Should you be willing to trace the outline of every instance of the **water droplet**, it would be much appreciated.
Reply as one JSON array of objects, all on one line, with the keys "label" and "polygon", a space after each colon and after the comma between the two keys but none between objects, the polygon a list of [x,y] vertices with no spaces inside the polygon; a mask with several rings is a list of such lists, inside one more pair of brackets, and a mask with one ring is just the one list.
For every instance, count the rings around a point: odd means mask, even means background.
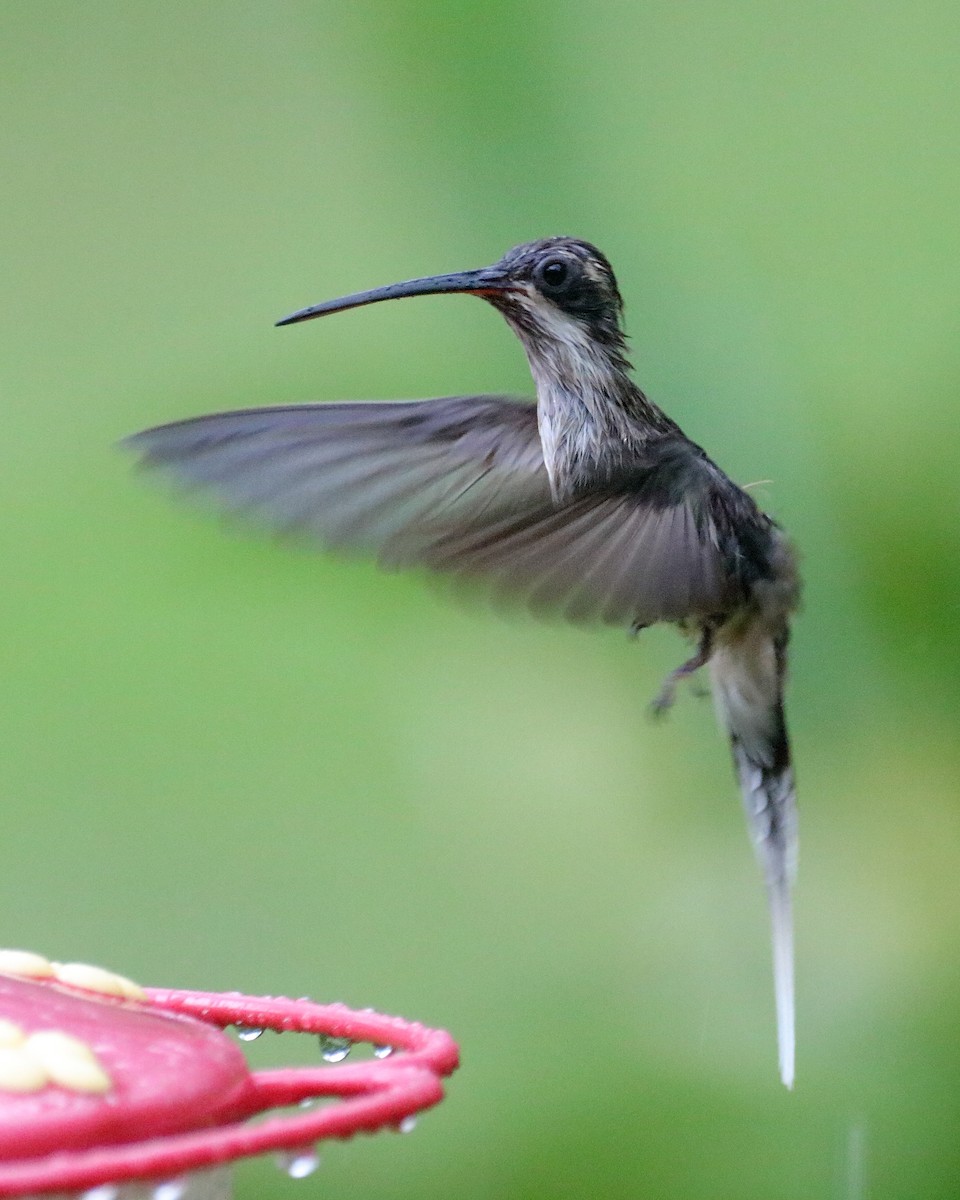
[{"label": "water droplet", "polygon": [[278,1164],[292,1179],[302,1179],[312,1174],[318,1167],[320,1163],[319,1155],[311,1147],[299,1150],[286,1152],[278,1156]]},{"label": "water droplet", "polygon": [[120,1190],[118,1185],[107,1183],[89,1189],[82,1194],[82,1200],[117,1200]]},{"label": "water droplet", "polygon": [[375,1045],[373,1048],[373,1054],[376,1059],[384,1059],[390,1056],[394,1051],[394,1046],[383,1044],[385,1045]]},{"label": "water droplet", "polygon": [[263,1034],[264,1030],[262,1027],[251,1026],[240,1023],[236,1023],[235,1027],[238,1038],[244,1042],[251,1042],[257,1039]]},{"label": "water droplet", "polygon": [[298,1107],[301,1109],[311,1109],[316,1103],[317,1097],[305,1097],[298,1102]]},{"label": "water droplet", "polygon": [[185,1179],[176,1179],[161,1183],[154,1188],[152,1195],[152,1200],[180,1200],[186,1191],[187,1183]]},{"label": "water droplet", "polygon": [[333,1037],[322,1033],[318,1039],[322,1058],[326,1063],[334,1064],[343,1061],[349,1054],[352,1047],[351,1039]]},{"label": "water droplet", "polygon": [[412,1132],[416,1128],[417,1122],[417,1115],[411,1114],[402,1119],[397,1126],[399,1132],[404,1134]]}]

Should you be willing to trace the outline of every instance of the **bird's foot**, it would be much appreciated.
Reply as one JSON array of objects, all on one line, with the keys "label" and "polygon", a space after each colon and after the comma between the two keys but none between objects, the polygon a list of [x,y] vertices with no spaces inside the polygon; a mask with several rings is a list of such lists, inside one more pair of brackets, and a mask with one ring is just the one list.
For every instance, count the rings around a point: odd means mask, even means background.
[{"label": "bird's foot", "polygon": [[651,715],[657,719],[662,718],[674,703],[678,686],[680,682],[692,675],[709,661],[712,648],[712,627],[705,627],[702,633],[697,653],[668,675],[658,694],[652,702],[650,707]]}]

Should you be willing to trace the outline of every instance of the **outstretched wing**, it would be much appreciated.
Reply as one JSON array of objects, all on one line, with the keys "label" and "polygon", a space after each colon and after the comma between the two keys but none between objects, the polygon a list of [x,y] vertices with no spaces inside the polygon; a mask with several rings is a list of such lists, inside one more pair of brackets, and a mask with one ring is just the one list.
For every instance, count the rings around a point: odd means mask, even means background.
[{"label": "outstretched wing", "polygon": [[248,513],[271,529],[308,536],[329,547],[348,547],[376,555],[383,565],[396,568],[418,566],[479,581],[498,597],[519,601],[539,613],[632,626],[722,612],[732,600],[709,501],[715,469],[690,442],[674,437],[653,442],[623,476],[596,492],[559,504],[553,502],[539,438],[535,406],[504,397],[476,396],[417,402],[322,404],[247,410],[200,417],[141,432],[126,441],[147,467],[164,469],[188,486],[210,490],[229,510]]},{"label": "outstretched wing", "polygon": [[325,546],[353,548],[403,564],[414,561],[424,537],[436,538],[440,533],[549,503],[550,492],[537,430],[536,408],[504,397],[478,396],[420,402],[316,404],[244,410],[208,415],[150,429],[128,438],[124,444],[141,455],[142,466],[167,470],[184,484],[209,489],[231,511],[244,512],[273,530],[312,537]]}]

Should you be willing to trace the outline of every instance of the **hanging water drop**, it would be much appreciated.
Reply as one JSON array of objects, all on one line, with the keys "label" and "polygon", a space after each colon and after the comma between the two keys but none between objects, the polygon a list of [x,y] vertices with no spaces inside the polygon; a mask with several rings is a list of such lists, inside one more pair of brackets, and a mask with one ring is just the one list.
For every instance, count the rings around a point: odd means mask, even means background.
[{"label": "hanging water drop", "polygon": [[319,1155],[311,1147],[299,1150],[286,1152],[278,1156],[278,1165],[290,1178],[297,1179],[305,1178],[313,1173],[318,1167],[320,1163]]},{"label": "hanging water drop", "polygon": [[152,1200],[181,1200],[187,1188],[187,1182],[183,1179],[177,1179],[162,1182],[154,1188],[152,1195]]},{"label": "hanging water drop", "polygon": [[394,1046],[383,1044],[385,1045],[375,1045],[373,1048],[373,1054],[376,1059],[384,1059],[390,1056],[394,1051]]},{"label": "hanging water drop", "polygon": [[253,1026],[237,1023],[235,1026],[237,1037],[244,1042],[251,1042],[257,1039],[263,1034],[264,1030],[262,1027]]},{"label": "hanging water drop", "polygon": [[335,1064],[344,1060],[349,1054],[353,1044],[350,1039],[333,1037],[322,1033],[318,1039],[320,1047],[321,1056],[324,1061],[331,1064]]},{"label": "hanging water drop", "polygon": [[119,1193],[119,1186],[111,1183],[107,1183],[89,1189],[82,1193],[81,1200],[117,1200]]},{"label": "hanging water drop", "polygon": [[405,1117],[399,1122],[397,1127],[399,1132],[405,1134],[412,1132],[416,1128],[417,1122],[417,1115],[411,1114]]}]

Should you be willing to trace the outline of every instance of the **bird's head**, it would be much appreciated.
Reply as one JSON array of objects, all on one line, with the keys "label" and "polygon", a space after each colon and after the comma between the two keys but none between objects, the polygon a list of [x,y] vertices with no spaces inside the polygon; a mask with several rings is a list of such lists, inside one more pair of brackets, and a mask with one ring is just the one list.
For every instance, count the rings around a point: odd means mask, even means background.
[{"label": "bird's head", "polygon": [[554,237],[517,245],[493,265],[479,269],[412,280],[327,301],[299,311],[279,321],[280,325],[292,324],[326,314],[384,300],[427,294],[467,293],[484,297],[505,316],[530,351],[545,351],[558,343],[593,343],[620,355],[625,344],[621,324],[623,304],[613,271],[606,257],[590,243],[567,237]]},{"label": "bird's head", "polygon": [[512,249],[488,271],[501,278],[503,288],[486,293],[486,298],[504,314],[522,337],[545,341],[585,334],[599,343],[622,345],[623,337],[621,326],[623,303],[611,265],[597,248],[586,242],[566,237],[555,237],[522,244]]}]

